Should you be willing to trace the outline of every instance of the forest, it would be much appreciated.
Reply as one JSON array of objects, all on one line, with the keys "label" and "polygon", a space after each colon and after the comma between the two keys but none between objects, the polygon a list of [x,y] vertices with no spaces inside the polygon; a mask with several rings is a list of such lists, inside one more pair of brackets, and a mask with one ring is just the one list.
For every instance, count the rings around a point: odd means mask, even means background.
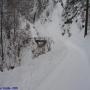
[{"label": "forest", "polygon": [[[50,39],[49,38],[39,37],[37,33],[37,38],[33,36],[31,32],[32,30],[30,24],[33,24],[38,21],[41,17],[40,17],[42,14],[46,9],[49,6],[50,0],[4,0],[0,0],[0,71],[4,72],[2,71],[5,69],[9,69],[7,70],[13,69],[16,67],[21,65],[21,61],[22,49],[28,46],[30,46],[34,57],[36,57],[47,52],[51,50],[51,43],[52,43]],[[61,3],[63,9],[62,16],[62,35],[65,35],[67,32],[69,37],[73,36],[72,35],[71,30],[70,32],[70,27],[73,21],[75,21],[80,29],[83,30],[81,29],[85,30],[86,16],[87,12],[86,14],[87,8],[87,4],[86,0],[66,0],[66,4],[64,6],[63,1],[64,0],[51,0],[53,2],[53,6],[57,4],[58,2]],[[46,13],[48,18],[49,14],[49,13]],[[24,26],[23,28],[23,24],[25,24]],[[37,46],[37,50],[36,48]],[[78,19],[79,18],[81,19]]]}]

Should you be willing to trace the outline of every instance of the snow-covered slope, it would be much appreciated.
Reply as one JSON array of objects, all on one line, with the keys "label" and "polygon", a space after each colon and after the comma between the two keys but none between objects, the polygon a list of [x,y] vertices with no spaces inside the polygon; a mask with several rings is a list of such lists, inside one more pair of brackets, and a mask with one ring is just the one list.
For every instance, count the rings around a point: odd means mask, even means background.
[{"label": "snow-covered slope", "polygon": [[[32,55],[30,47],[27,47],[27,48],[23,50],[22,63],[21,67],[16,68],[12,71],[8,71],[1,73],[0,71],[0,87],[8,87],[6,86],[13,87],[18,87],[18,90],[90,90],[90,85],[89,87],[90,81],[89,75],[90,77],[89,70],[90,70],[89,63],[89,59],[90,49],[89,47],[90,43],[88,43],[89,41],[89,37],[87,37],[84,41],[84,39],[82,35],[83,32],[80,32],[75,24],[72,25],[72,32],[73,34],[71,38],[63,37],[61,35],[61,31],[60,27],[61,19],[62,8],[60,4],[57,4],[50,18],[52,22],[48,21],[44,24],[41,24],[39,20],[35,25],[34,25],[41,36],[49,37],[54,41],[52,51],[43,55],[39,56],[38,58],[32,59]],[[84,44],[87,43],[89,44]],[[85,46],[87,47],[84,47]]]}]

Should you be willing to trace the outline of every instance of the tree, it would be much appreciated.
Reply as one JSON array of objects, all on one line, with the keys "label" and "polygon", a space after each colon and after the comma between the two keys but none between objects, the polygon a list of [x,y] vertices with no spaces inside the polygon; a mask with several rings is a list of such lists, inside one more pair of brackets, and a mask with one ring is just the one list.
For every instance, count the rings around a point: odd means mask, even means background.
[{"label": "tree", "polygon": [[[69,31],[70,31],[70,27],[75,19],[77,19],[76,22],[78,22],[78,19],[76,18],[80,17],[79,20],[81,17],[82,21],[81,19],[82,23],[84,20],[84,24],[85,22],[84,17],[86,16],[82,16],[82,13],[85,13],[85,7],[86,9],[85,5],[86,1],[84,0],[67,0],[66,3],[66,4],[63,10],[62,19],[64,24],[62,26],[63,29],[66,25],[67,26],[69,27]],[[68,30],[67,28],[63,30],[65,31],[63,32],[66,32],[67,31],[68,34]],[[81,26],[84,27],[84,25]],[[63,35],[64,35],[64,34],[63,33]],[[67,29],[67,30],[66,30],[66,29]]]},{"label": "tree", "polygon": [[1,65],[3,62],[4,58],[3,45],[3,24],[2,26],[3,22],[3,0],[1,0],[0,2],[1,6],[0,4],[1,8],[0,6],[1,10],[0,8],[0,14],[1,18],[0,16],[1,22],[1,26],[0,24],[1,28],[1,32],[0,30],[1,34],[1,55],[2,59],[1,63],[2,61]]},{"label": "tree", "polygon": [[87,3],[86,6],[86,20],[85,25],[85,29],[84,38],[87,34],[87,30],[88,24],[88,12],[89,4],[89,0],[87,0],[86,3]]}]

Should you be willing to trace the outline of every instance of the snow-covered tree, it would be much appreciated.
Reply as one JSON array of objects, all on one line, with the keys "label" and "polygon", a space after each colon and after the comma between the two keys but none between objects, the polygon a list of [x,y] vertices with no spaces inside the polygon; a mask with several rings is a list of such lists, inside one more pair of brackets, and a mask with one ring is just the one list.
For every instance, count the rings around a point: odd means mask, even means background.
[{"label": "snow-covered tree", "polygon": [[[78,22],[82,24],[78,26],[82,28],[80,29],[84,28],[85,20],[85,13],[86,5],[86,1],[84,0],[67,0],[63,10],[62,18],[63,22],[62,29],[63,27],[63,31],[62,35],[63,35],[67,32],[69,36],[71,36],[70,29],[70,27],[73,21],[76,21],[78,24]],[[78,20],[78,18],[79,18],[79,19]],[[65,27],[66,27],[66,28],[65,29]]]}]

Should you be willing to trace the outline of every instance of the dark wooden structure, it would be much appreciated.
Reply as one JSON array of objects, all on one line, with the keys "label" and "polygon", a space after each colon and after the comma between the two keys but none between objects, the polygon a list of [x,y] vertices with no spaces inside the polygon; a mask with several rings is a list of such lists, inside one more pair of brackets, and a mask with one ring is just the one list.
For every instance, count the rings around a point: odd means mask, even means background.
[{"label": "dark wooden structure", "polygon": [[38,47],[42,47],[45,46],[45,45],[47,42],[48,41],[43,38],[34,38],[36,43],[37,43]]}]

